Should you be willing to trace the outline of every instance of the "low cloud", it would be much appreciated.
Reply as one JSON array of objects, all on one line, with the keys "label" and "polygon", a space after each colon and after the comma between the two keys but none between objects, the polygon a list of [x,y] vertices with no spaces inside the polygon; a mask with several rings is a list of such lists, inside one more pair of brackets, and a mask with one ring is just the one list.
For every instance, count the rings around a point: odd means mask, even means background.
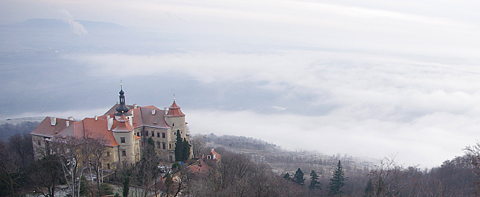
[{"label": "low cloud", "polygon": [[62,19],[65,23],[69,24],[71,29],[74,34],[79,35],[88,35],[88,31],[86,30],[84,26],[77,21],[75,21],[73,17],[70,13],[70,12],[64,9],[61,9],[60,12],[62,13],[63,17]]},{"label": "low cloud", "polygon": [[250,111],[199,111],[183,110],[188,114],[187,118],[189,123],[191,132],[206,134],[213,133],[219,135],[238,135],[259,138],[278,145],[290,150],[315,150],[328,155],[339,154],[346,154],[358,157],[366,157],[376,159],[380,159],[387,156],[396,156],[396,162],[402,165],[421,165],[418,167],[431,167],[438,166],[444,161],[463,154],[462,150],[466,145],[475,144],[476,131],[480,129],[476,120],[470,117],[441,113],[433,114],[409,123],[371,119],[358,121],[353,117],[331,114],[324,116],[304,116],[296,114],[261,114]]},{"label": "low cloud", "polygon": [[[400,58],[329,52],[295,51],[284,51],[268,54],[192,53],[172,54],[152,56],[141,56],[114,54],[98,55],[66,56],[66,58],[92,67],[90,75],[100,77],[110,75],[121,76],[125,78],[143,76],[160,76],[174,73],[185,79],[192,79],[200,87],[224,87],[248,85],[248,89],[235,89],[237,95],[249,95],[249,97],[225,97],[230,100],[221,109],[217,108],[196,106],[192,109],[185,109],[192,133],[206,133],[244,135],[262,139],[274,143],[291,150],[317,150],[326,154],[346,153],[355,156],[371,157],[378,159],[386,156],[397,155],[399,163],[410,165],[420,164],[423,168],[440,165],[442,161],[461,155],[463,147],[475,143],[480,120],[480,89],[475,84],[480,83],[474,66],[456,63],[443,64],[426,60],[407,60]],[[237,106],[247,101],[266,104],[265,108],[244,108],[238,111]],[[268,98],[252,94],[252,90],[265,92],[270,95]],[[207,96],[200,93],[194,97],[198,99]],[[218,93],[226,89],[220,88],[211,91]],[[287,109],[280,114],[274,111]],[[259,109],[277,109],[264,111]]]}]

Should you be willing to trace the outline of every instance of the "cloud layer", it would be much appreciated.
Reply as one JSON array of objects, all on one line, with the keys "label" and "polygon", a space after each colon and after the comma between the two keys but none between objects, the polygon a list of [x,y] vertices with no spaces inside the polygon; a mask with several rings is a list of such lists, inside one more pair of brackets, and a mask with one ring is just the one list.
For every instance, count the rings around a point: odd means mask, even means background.
[{"label": "cloud layer", "polygon": [[[120,54],[70,56],[65,57],[72,61],[80,61],[84,64],[96,68],[92,75],[106,76],[111,74],[127,78],[136,76],[167,75],[177,72],[182,78],[196,80],[200,86],[215,86],[232,87],[236,84],[248,84],[248,90],[237,90],[241,98],[225,95],[227,110],[216,109],[214,104],[208,107],[190,106],[199,110],[185,110],[188,116],[192,132],[243,135],[260,138],[277,144],[289,149],[301,149],[316,150],[328,154],[345,153],[357,156],[373,157],[379,159],[385,156],[396,155],[400,163],[408,165],[420,164],[424,167],[439,165],[442,161],[462,154],[462,148],[476,142],[476,132],[479,128],[478,120],[480,116],[478,108],[480,100],[478,73],[475,66],[437,63],[433,62],[399,59],[388,57],[329,52],[301,51],[285,51],[271,54],[186,53],[151,56],[118,55]],[[238,111],[233,106],[247,102],[259,102],[265,105]],[[250,93],[249,90],[260,90],[274,96],[269,101]],[[268,110],[272,105],[283,110]]]},{"label": "cloud layer", "polygon": [[[9,35],[21,41],[0,40],[18,49],[9,51],[10,47],[4,46],[1,51],[2,77],[2,116],[14,114],[65,114],[54,111],[93,109],[94,114],[116,101],[116,91],[110,91],[123,78],[127,94],[127,102],[142,104],[169,105],[171,94],[177,94],[190,123],[192,132],[243,135],[261,138],[287,148],[317,150],[326,154],[347,153],[353,155],[379,158],[395,154],[401,163],[431,167],[462,153],[462,147],[475,143],[479,127],[480,81],[478,65],[480,50],[480,30],[479,3],[470,1],[390,1],[378,0],[356,1],[347,0],[331,1],[256,0],[202,1],[103,1],[83,0],[53,1],[5,0],[0,3],[0,23],[5,24],[33,18],[67,19],[74,32],[85,36],[71,36],[58,33],[58,38],[46,43]],[[93,29],[85,28],[73,20],[72,14],[78,20],[100,21],[120,24],[128,28],[102,31],[104,23],[91,23]],[[37,95],[39,104],[31,103],[30,94]],[[26,40],[43,46],[28,44]]]}]

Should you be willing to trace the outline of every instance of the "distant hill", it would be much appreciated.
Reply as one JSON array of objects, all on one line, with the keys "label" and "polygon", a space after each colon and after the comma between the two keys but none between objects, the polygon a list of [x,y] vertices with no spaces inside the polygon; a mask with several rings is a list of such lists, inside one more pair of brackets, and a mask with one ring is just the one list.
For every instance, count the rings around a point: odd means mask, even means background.
[{"label": "distant hill", "polygon": [[[7,27],[16,28],[21,28],[42,29],[69,29],[71,25],[67,22],[63,20],[57,19],[30,19],[25,21],[24,21],[5,26]],[[129,29],[125,27],[114,23],[105,22],[101,22],[81,20],[74,20],[77,22],[82,25],[88,30],[96,29],[109,30],[127,30]]]},{"label": "distant hill", "polygon": [[167,44],[174,40],[179,40],[177,35],[142,32],[134,30],[118,24],[108,22],[104,22],[80,20],[75,20],[75,24],[71,25],[68,21],[64,21],[59,19],[31,19],[24,21],[8,25],[0,26],[0,52],[20,52],[29,56],[33,53],[40,52],[53,55],[59,55],[69,53],[116,53],[147,54],[174,50],[173,46]]},{"label": "distant hill", "polygon": [[38,126],[40,122],[34,121],[35,122],[28,121],[24,121],[26,122],[19,122],[15,124],[11,123],[4,123],[0,125],[0,141],[7,141],[9,137],[10,137],[16,134],[28,134],[32,131]]},{"label": "distant hill", "polygon": [[[330,176],[340,159],[348,175],[352,173],[359,174],[365,173],[380,161],[374,159],[353,157],[353,156],[337,154],[338,155],[325,155],[320,152],[323,150],[311,151],[294,151],[286,150],[274,144],[266,142],[262,140],[249,137],[228,135],[218,136],[212,133],[208,135],[201,135],[205,143],[205,148],[204,153],[209,152],[212,147],[221,154],[225,150],[227,151],[249,155],[252,160],[258,163],[265,163],[269,164],[273,171],[279,174],[283,174],[287,172],[292,173],[299,168],[307,172],[314,170],[325,176]],[[191,139],[198,139],[197,135]]]}]

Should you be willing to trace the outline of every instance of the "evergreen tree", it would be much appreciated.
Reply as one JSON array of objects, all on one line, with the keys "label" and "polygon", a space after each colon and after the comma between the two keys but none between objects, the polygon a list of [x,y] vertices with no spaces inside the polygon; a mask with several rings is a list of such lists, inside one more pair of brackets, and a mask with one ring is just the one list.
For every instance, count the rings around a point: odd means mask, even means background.
[{"label": "evergreen tree", "polygon": [[318,181],[319,177],[313,169],[310,174],[311,178],[310,185],[309,184],[309,189],[321,189],[321,183]]},{"label": "evergreen tree", "polygon": [[182,161],[183,157],[183,139],[181,137],[179,130],[177,130],[176,137],[177,135],[176,139],[175,148],[175,161]]},{"label": "evergreen tree", "polygon": [[298,184],[300,185],[304,185],[305,177],[304,179],[304,174],[300,168],[299,167],[295,174],[293,178],[293,181]]},{"label": "evergreen tree", "polygon": [[331,177],[328,189],[329,187],[329,196],[330,196],[342,195],[343,193],[344,192],[340,191],[343,186],[345,185],[344,181],[345,181],[348,179],[344,177],[344,174],[342,166],[340,160],[339,161],[337,167],[337,168],[334,173],[332,179]]},{"label": "evergreen tree", "polygon": [[130,177],[131,173],[129,169],[126,169],[123,174],[122,191],[123,197],[128,197],[130,185]]},{"label": "evergreen tree", "polygon": [[365,188],[365,196],[368,197],[373,196],[373,189],[374,191],[372,179],[369,179]]},{"label": "evergreen tree", "polygon": [[290,174],[287,172],[284,176],[283,178],[287,180],[290,180]]},{"label": "evergreen tree", "polygon": [[183,147],[182,154],[182,159],[183,161],[187,161],[189,159],[190,153],[190,146],[189,142],[188,142],[185,137],[183,140],[183,145],[182,143]]}]

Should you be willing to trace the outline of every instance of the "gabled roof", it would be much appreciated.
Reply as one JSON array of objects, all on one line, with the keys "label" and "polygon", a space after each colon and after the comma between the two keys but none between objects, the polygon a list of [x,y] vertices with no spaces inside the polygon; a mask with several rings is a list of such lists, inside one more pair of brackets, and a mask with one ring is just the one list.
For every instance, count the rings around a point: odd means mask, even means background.
[{"label": "gabled roof", "polygon": [[222,156],[217,152],[212,149],[212,151],[208,154],[207,155],[207,156],[211,156],[211,159],[214,160],[220,160]]},{"label": "gabled roof", "polygon": [[110,146],[117,146],[119,145],[116,141],[113,135],[113,132],[108,130],[108,121],[106,116],[99,116],[96,121],[95,118],[86,118],[81,121],[75,122],[73,126],[68,127],[57,134],[59,136],[71,136],[77,138],[82,138],[99,139],[105,141],[105,145]]},{"label": "gabled roof", "polygon": [[[76,122],[76,121],[58,118],[51,117],[47,117],[29,134],[34,135],[46,137],[52,137],[56,135],[58,133],[66,128],[67,128],[67,122],[68,120],[70,128],[72,124]],[[52,126],[52,123],[54,123],[54,126]]]},{"label": "gabled roof", "polygon": [[143,126],[146,126],[160,128],[172,128],[166,123],[165,118],[165,110],[161,110],[154,106],[146,106],[144,107],[139,107],[141,112],[140,111],[141,115]]},{"label": "gabled roof", "polygon": [[[165,110],[162,110],[152,105],[149,106],[139,107],[130,107],[129,113],[133,114],[132,125],[134,128],[138,128],[144,126],[152,127],[157,128],[170,128],[172,127],[168,125],[165,120]],[[110,115],[112,118],[115,114],[115,109],[118,104],[116,104],[105,113],[104,115]]]},{"label": "gabled roof", "polygon": [[[118,104],[116,104],[105,113],[104,115],[112,115],[112,116],[117,112],[116,109],[120,104],[116,103]],[[129,112],[133,111],[131,109],[135,108],[134,107],[133,105],[125,105],[130,109]]]}]

